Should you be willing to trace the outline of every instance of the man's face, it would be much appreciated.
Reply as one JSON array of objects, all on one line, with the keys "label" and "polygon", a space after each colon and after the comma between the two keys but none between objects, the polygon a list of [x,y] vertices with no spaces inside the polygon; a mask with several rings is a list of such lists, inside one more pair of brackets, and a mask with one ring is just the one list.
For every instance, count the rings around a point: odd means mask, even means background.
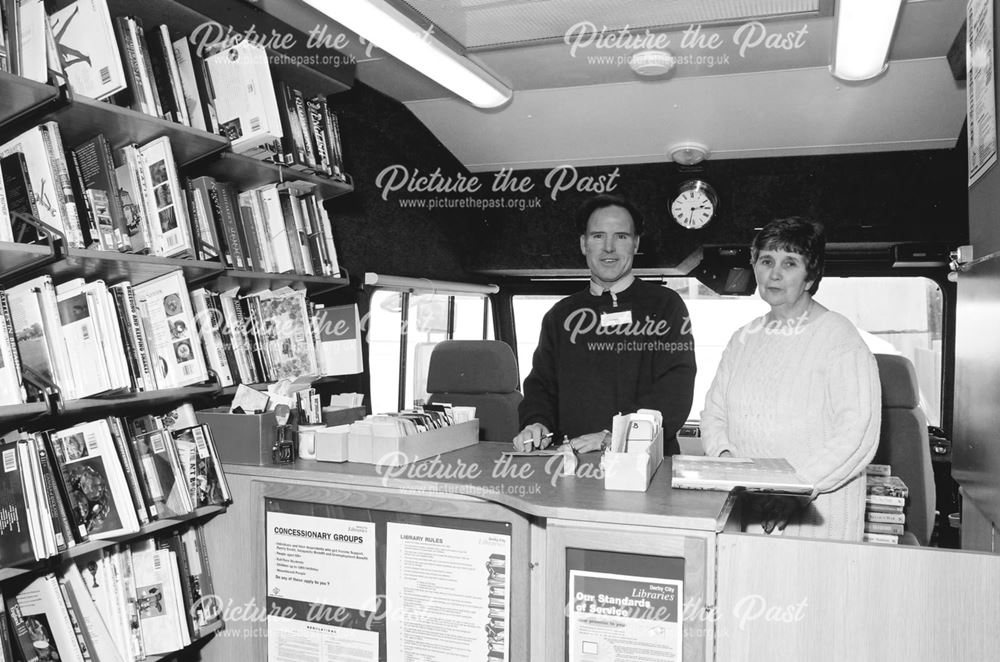
[{"label": "man's face", "polygon": [[639,237],[635,235],[632,217],[626,209],[618,206],[610,206],[598,209],[591,215],[588,221],[586,234],[580,237],[581,251],[585,256],[594,281],[599,285],[607,287],[621,279],[631,271],[634,256],[639,246]]}]

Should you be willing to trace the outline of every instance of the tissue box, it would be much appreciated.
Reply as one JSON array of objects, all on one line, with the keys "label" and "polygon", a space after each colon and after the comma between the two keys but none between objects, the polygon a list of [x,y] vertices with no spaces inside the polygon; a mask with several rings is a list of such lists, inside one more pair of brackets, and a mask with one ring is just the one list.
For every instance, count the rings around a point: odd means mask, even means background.
[{"label": "tissue box", "polygon": [[315,449],[317,461],[338,462],[349,461],[349,434],[350,426],[342,425],[322,429],[315,432]]},{"label": "tissue box", "polygon": [[276,440],[276,428],[277,424],[274,412],[265,412],[261,414],[231,414],[225,406],[196,412],[199,423],[206,424],[210,427],[219,457],[223,463],[259,465],[272,465],[272,447]]},{"label": "tissue box", "polygon": [[602,465],[604,470],[605,490],[646,491],[652,478],[663,459],[663,440],[662,429],[652,441],[632,439],[628,441],[628,452],[622,453],[606,451],[602,458]]}]

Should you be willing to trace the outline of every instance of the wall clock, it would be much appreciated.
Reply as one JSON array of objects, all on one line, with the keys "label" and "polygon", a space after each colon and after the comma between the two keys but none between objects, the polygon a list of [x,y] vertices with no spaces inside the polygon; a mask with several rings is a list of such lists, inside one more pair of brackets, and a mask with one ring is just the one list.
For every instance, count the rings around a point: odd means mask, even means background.
[{"label": "wall clock", "polygon": [[671,213],[674,220],[683,227],[689,229],[699,229],[705,226],[715,216],[718,206],[718,198],[713,188],[702,180],[695,179],[682,182],[671,204]]}]

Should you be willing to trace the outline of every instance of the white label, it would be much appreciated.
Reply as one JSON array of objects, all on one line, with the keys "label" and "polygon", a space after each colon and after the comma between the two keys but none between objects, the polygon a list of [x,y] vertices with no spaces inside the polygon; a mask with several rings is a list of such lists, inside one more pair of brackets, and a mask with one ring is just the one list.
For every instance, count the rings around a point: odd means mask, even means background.
[{"label": "white label", "polygon": [[630,310],[625,310],[612,313],[601,313],[601,328],[604,328],[623,325],[632,323],[632,316]]}]

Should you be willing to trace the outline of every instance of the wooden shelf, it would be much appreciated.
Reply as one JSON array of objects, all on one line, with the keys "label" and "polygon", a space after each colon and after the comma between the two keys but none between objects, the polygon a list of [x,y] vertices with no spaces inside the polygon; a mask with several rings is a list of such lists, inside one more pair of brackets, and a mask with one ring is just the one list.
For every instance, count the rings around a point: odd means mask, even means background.
[{"label": "wooden shelf", "polygon": [[46,245],[34,244],[24,244],[9,242],[0,242],[0,281],[5,287],[10,285],[12,280],[26,273],[32,273],[36,268],[41,269],[57,258],[52,248]]},{"label": "wooden shelf", "polygon": [[226,510],[226,506],[205,506],[183,516],[157,520],[141,527],[139,532],[124,535],[109,539],[92,541],[77,545],[58,556],[62,559],[73,559],[113,545],[143,538],[161,531],[167,530],[179,525],[195,520],[199,520]]},{"label": "wooden shelf", "polygon": [[133,142],[141,144],[162,136],[169,136],[175,161],[178,167],[229,148],[229,141],[224,137],[107,103],[75,95],[71,103],[49,114],[43,120],[56,120],[59,124],[62,137],[68,150],[102,132],[114,149]]},{"label": "wooden shelf", "polygon": [[47,404],[43,402],[27,403],[28,404],[0,406],[0,432],[4,432],[18,428],[34,419],[44,416],[47,412]]},{"label": "wooden shelf", "polygon": [[5,72],[0,72],[0,89],[4,90],[0,98],[0,124],[6,124],[13,121],[50,102],[56,101],[59,97],[59,90],[52,86],[36,82]]},{"label": "wooden shelf", "polygon": [[109,285],[126,280],[137,284],[179,269],[184,272],[185,279],[189,284],[203,281],[223,272],[222,263],[179,258],[170,258],[148,255],[89,249],[67,249],[66,255],[46,268],[46,272],[51,274],[56,282],[81,277],[89,280],[104,279]]},{"label": "wooden shelf", "polygon": [[[320,386],[338,382],[343,380],[345,376],[323,376],[311,382],[311,386]],[[238,386],[228,386],[221,389],[217,394],[219,398],[234,397]],[[260,391],[266,391],[271,383],[257,383],[253,384],[245,384],[250,388]]]},{"label": "wooden shelf", "polygon": [[229,152],[222,152],[217,159],[205,164],[199,164],[197,170],[198,174],[206,174],[220,180],[234,183],[242,190],[279,182],[288,182],[292,186],[301,190],[314,193],[321,201],[352,192],[354,188],[352,181],[341,181],[301,172],[287,167]]},{"label": "wooden shelf", "polygon": [[212,280],[216,290],[226,290],[237,287],[244,292],[253,292],[284,287],[291,287],[295,289],[303,289],[310,295],[316,295],[349,285],[349,279],[327,276],[314,276],[295,274],[280,274],[234,270],[227,270]]},{"label": "wooden shelf", "polygon": [[148,391],[115,396],[69,400],[64,403],[62,412],[56,417],[60,420],[88,416],[102,416],[106,411],[118,416],[161,408],[188,400],[215,396],[220,390],[218,384],[209,384]]}]

